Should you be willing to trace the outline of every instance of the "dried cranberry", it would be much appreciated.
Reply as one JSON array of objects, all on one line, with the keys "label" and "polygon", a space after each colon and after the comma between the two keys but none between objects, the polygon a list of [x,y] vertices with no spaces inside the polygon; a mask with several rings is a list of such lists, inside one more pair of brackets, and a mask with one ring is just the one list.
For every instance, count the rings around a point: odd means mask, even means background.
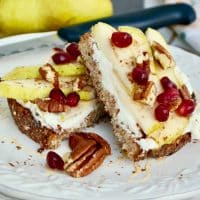
[{"label": "dried cranberry", "polygon": [[143,68],[141,67],[137,67],[137,66],[133,69],[132,74],[132,79],[137,83],[140,85],[145,85],[148,81],[149,77],[149,73]]},{"label": "dried cranberry", "polygon": [[50,92],[49,96],[50,98],[55,100],[62,104],[64,103],[66,98],[64,94],[61,89],[57,88],[53,88]]},{"label": "dried cranberry", "polygon": [[180,116],[184,116],[185,117],[191,115],[195,108],[195,102],[193,100],[189,99],[186,100],[183,100],[181,104],[179,106],[177,110],[177,112]]},{"label": "dried cranberry", "polygon": [[64,162],[62,158],[56,153],[52,151],[48,152],[46,160],[49,167],[53,169],[57,169],[62,170],[64,169]]},{"label": "dried cranberry", "polygon": [[68,63],[74,60],[74,58],[67,52],[59,52],[55,53],[52,57],[52,59],[54,63],[60,65],[58,64],[63,64]]},{"label": "dried cranberry", "polygon": [[121,32],[117,31],[119,32],[114,32],[112,35],[111,39],[112,43],[113,44],[118,47],[123,48],[128,47],[132,42],[132,37],[129,33],[125,32]]},{"label": "dried cranberry", "polygon": [[64,52],[63,49],[59,48],[60,47],[57,47],[53,48],[54,51],[59,52]]},{"label": "dried cranberry", "polygon": [[75,59],[79,56],[80,56],[81,53],[80,52],[78,48],[78,44],[74,42],[72,42],[68,47],[67,45],[66,51]]},{"label": "dried cranberry", "polygon": [[65,104],[71,107],[73,107],[77,106],[78,102],[79,104],[80,97],[78,93],[75,92],[71,92],[73,93],[69,93],[66,97],[65,102]]},{"label": "dried cranberry", "polygon": [[170,88],[168,89],[162,93],[158,95],[156,100],[157,100],[158,103],[163,104],[170,104],[170,102],[173,102],[177,100],[177,98],[181,97],[180,96],[179,91],[177,89],[173,88]]},{"label": "dried cranberry", "polygon": [[167,121],[167,120],[169,117],[169,107],[165,105],[161,104],[157,106],[155,110],[155,116],[158,121],[162,122]]},{"label": "dried cranberry", "polygon": [[164,76],[166,77],[162,77],[160,81],[163,88],[165,90],[172,88],[178,89],[177,88],[177,87],[175,83],[171,81],[168,77]]}]

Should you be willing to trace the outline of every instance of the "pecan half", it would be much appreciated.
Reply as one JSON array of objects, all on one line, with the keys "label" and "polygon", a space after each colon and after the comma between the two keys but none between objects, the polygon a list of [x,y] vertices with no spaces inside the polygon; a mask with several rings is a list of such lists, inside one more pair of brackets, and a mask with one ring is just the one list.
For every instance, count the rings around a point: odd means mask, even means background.
[{"label": "pecan half", "polygon": [[110,145],[101,137],[98,135],[94,133],[72,133],[69,138],[69,145],[72,150],[68,160],[67,161],[64,166],[65,171],[71,176],[74,177],[82,177],[87,175],[94,171],[95,169],[101,165],[105,157],[111,153]]},{"label": "pecan half", "polygon": [[189,99],[191,99],[192,98],[188,89],[186,85],[184,83],[184,86],[183,84],[179,90],[182,98],[186,100]]},{"label": "pecan half", "polygon": [[49,82],[53,83],[54,87],[59,87],[59,81],[58,74],[55,70],[50,64],[47,64],[39,68],[39,72],[43,79]]},{"label": "pecan half", "polygon": [[175,66],[175,62],[172,56],[168,51],[168,50],[163,47],[162,45],[155,41],[154,40],[151,47],[152,47],[153,54],[155,59],[159,64],[162,69],[166,69],[167,68],[173,67]]},{"label": "pecan half", "polygon": [[69,106],[59,103],[59,102],[52,99],[44,99],[46,100],[41,99],[37,99],[33,102],[38,105],[39,109],[45,112],[50,112],[54,113],[67,112],[70,108]]},{"label": "pecan half", "polygon": [[81,76],[76,79],[73,84],[73,91],[78,91],[83,89],[88,86],[92,86],[92,82],[90,77],[87,75],[83,75],[85,76]]},{"label": "pecan half", "polygon": [[150,72],[150,58],[148,52],[144,52],[136,58],[136,67],[139,67],[143,68],[148,72]]},{"label": "pecan half", "polygon": [[145,85],[139,85],[135,84],[134,90],[133,97],[134,100],[139,101],[142,103],[152,106],[153,106],[154,102],[155,102],[157,90],[156,89],[155,83],[152,81],[147,81],[149,82]]}]

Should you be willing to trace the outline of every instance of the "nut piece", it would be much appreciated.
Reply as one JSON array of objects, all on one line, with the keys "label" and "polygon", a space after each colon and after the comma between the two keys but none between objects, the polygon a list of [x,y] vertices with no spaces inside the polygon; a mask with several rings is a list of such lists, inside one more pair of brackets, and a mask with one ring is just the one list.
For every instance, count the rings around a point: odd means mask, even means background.
[{"label": "nut piece", "polygon": [[181,86],[180,90],[179,90],[182,98],[186,100],[189,99],[191,99],[192,98],[188,89],[186,85],[185,84]]},{"label": "nut piece", "polygon": [[39,68],[39,72],[44,80],[48,81],[49,82],[53,83],[54,87],[59,87],[59,83],[58,74],[55,70],[50,64],[47,64]]},{"label": "nut piece", "polygon": [[149,74],[150,70],[150,57],[148,53],[149,52],[143,52],[142,54],[137,57],[136,58],[136,67],[140,67],[145,69]]},{"label": "nut piece", "polygon": [[135,84],[134,90],[133,99],[142,103],[145,104],[152,106],[153,106],[154,102],[155,102],[157,90],[156,89],[155,83],[152,81],[147,81],[149,82],[145,85],[139,85]]},{"label": "nut piece", "polygon": [[81,76],[77,78],[76,79],[73,84],[73,91],[78,91],[82,90],[86,87],[88,86],[92,86],[92,82],[90,77],[86,75],[82,76]]},{"label": "nut piece", "polygon": [[69,140],[69,145],[72,150],[68,160],[67,161],[64,166],[65,171],[71,176],[76,178],[85,176],[89,174],[102,164],[103,161],[106,156],[107,155],[111,154],[111,151],[110,146],[103,138],[98,135],[94,133],[74,133],[70,135]]},{"label": "nut piece", "polygon": [[177,99],[169,103],[169,107],[170,111],[174,111],[178,108],[182,101],[181,97],[177,97]]},{"label": "nut piece", "polygon": [[165,49],[162,45],[155,41],[153,41],[152,45],[152,49],[155,60],[159,63],[161,68],[164,69],[170,68],[175,66],[175,62],[171,54],[169,53],[167,49]]},{"label": "nut piece", "polygon": [[62,104],[58,102],[53,99],[44,99],[46,100],[41,99],[37,99],[33,102],[36,103],[38,105],[39,109],[43,111],[44,112],[58,113],[63,112],[67,112],[70,108],[69,106]]}]

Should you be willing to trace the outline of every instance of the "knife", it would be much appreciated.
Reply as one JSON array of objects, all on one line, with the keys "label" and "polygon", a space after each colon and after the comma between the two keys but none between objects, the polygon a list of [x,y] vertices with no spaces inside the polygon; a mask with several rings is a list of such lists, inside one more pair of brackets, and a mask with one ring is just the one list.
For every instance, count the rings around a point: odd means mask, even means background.
[{"label": "knife", "polygon": [[194,9],[188,4],[182,3],[178,3],[180,4],[174,4],[158,6],[157,7],[149,8],[131,13],[122,15],[103,18],[87,22],[80,24],[62,28],[58,30],[58,34],[61,39],[66,40],[69,42],[76,41],[78,41],[81,35],[88,31],[92,25],[93,25],[100,21],[103,22],[107,23],[115,27],[123,25],[132,26],[134,26],[144,30],[148,27],[157,28],[155,29],[160,28],[166,26],[178,24],[182,24],[186,25],[191,23],[196,19],[196,15]]}]

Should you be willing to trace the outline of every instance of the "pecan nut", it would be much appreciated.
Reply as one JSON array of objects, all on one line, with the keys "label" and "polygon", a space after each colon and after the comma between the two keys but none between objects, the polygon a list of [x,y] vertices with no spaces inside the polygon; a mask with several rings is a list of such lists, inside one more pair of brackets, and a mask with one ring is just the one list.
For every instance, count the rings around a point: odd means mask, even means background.
[{"label": "pecan nut", "polygon": [[62,112],[66,112],[70,109],[69,106],[62,104],[55,100],[51,99],[36,99],[34,102],[39,108],[41,110],[44,112],[58,113]]},{"label": "pecan nut", "polygon": [[82,177],[88,175],[101,165],[106,156],[110,154],[111,152],[110,146],[103,138],[98,135],[94,133],[74,133],[70,135],[69,140],[69,145],[72,150],[68,160],[67,161],[64,166],[65,171],[71,176],[74,177]]},{"label": "pecan nut", "polygon": [[162,69],[165,69],[170,68],[175,66],[175,62],[172,56],[168,51],[167,49],[162,46],[162,45],[155,41],[153,41],[152,45],[152,49],[155,60],[156,60]]},{"label": "pecan nut", "polygon": [[39,68],[39,72],[43,79],[49,82],[53,83],[54,87],[59,87],[59,80],[58,76],[59,77],[57,72],[55,70],[50,64],[47,64]]},{"label": "pecan nut", "polygon": [[180,90],[179,90],[182,98],[188,100],[186,99],[191,99],[192,98],[188,89],[186,85],[185,84],[181,86]]},{"label": "pecan nut", "polygon": [[149,82],[145,85],[139,85],[135,84],[133,96],[133,99],[142,103],[145,104],[152,106],[153,106],[154,102],[155,102],[157,90],[156,89],[155,83],[152,81],[147,81]]}]

